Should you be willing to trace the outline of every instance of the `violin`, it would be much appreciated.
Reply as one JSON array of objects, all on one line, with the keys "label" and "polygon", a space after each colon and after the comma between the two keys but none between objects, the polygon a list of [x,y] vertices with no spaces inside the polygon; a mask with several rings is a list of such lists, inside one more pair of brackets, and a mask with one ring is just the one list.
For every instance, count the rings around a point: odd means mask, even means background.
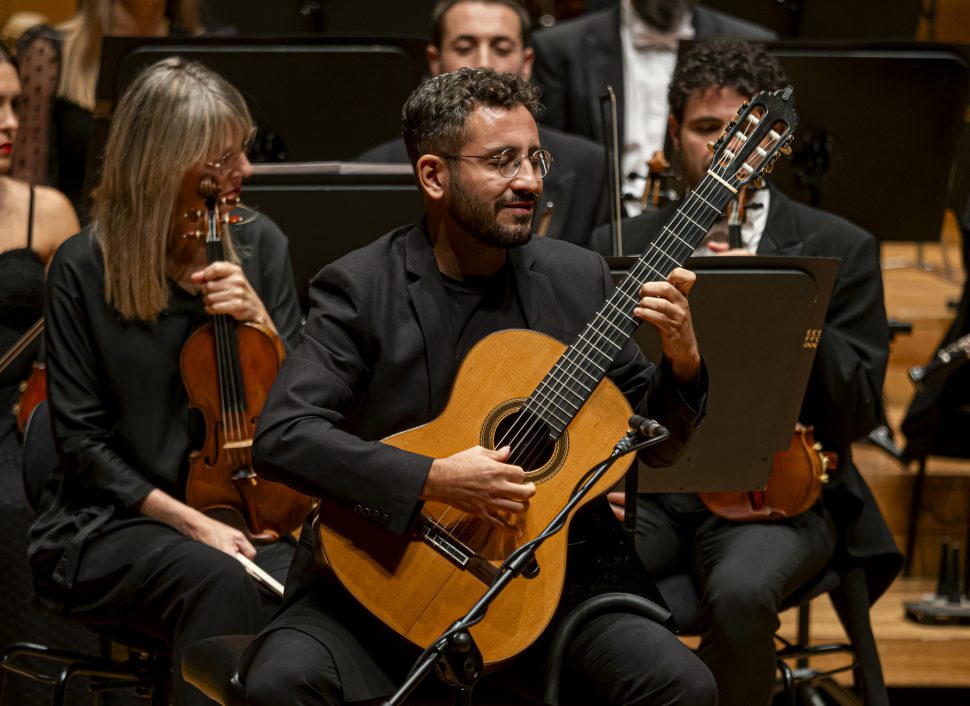
[{"label": "violin", "polygon": [[736,250],[743,247],[741,232],[742,225],[745,221],[746,217],[746,204],[748,192],[748,188],[741,188],[736,197],[729,202],[727,211],[728,231],[728,239],[729,249]]},{"label": "violin", "polygon": [[13,412],[16,417],[16,422],[19,432],[23,435],[31,415],[36,407],[47,398],[46,377],[46,368],[44,363],[35,360],[32,365],[32,369],[26,380],[20,383],[19,387],[20,395],[18,402],[13,406]]},{"label": "violin", "polygon": [[673,177],[671,169],[671,164],[666,158],[662,150],[657,150],[646,164],[648,169],[645,187],[640,200],[641,210],[656,210],[661,207],[661,197],[663,197],[664,205],[672,200],[670,191],[664,189],[664,181]]},{"label": "violin", "polygon": [[[254,322],[239,322],[227,315],[213,315],[210,321],[191,334],[182,348],[180,359],[181,376],[189,397],[190,406],[198,410],[204,419],[206,435],[203,447],[190,453],[186,500],[189,505],[245,531],[253,542],[267,544],[299,528],[313,503],[310,498],[284,485],[261,478],[254,471],[252,465],[252,445],[257,419],[285,355],[283,344],[273,330]],[[205,199],[205,244],[209,264],[226,259],[222,240],[229,235],[230,213],[236,202],[224,199],[219,203],[220,186],[212,177],[204,177],[199,188],[199,195]],[[185,237],[200,237],[197,231]]]},{"label": "violin", "polygon": [[[13,407],[12,412],[16,418],[16,424],[19,431],[23,435],[28,420],[36,406],[46,398],[46,374],[45,365],[41,362],[35,361],[26,380],[20,383],[19,388],[20,395],[17,402]],[[45,324],[42,316],[0,357],[0,373],[29,350],[32,343],[43,333]]]},{"label": "violin", "polygon": [[837,462],[835,454],[823,451],[821,445],[814,440],[812,427],[797,424],[788,450],[776,453],[765,489],[745,492],[708,492],[699,494],[701,500],[712,513],[725,519],[741,522],[782,520],[802,513],[811,508],[817,500],[825,483],[829,480],[828,471],[834,469]]}]

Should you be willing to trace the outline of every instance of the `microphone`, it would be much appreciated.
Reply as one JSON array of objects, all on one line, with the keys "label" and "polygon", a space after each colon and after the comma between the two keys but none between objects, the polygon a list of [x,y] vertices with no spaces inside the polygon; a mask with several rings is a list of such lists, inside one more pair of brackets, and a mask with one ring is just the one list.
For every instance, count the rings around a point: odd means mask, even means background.
[{"label": "microphone", "polygon": [[638,436],[645,438],[654,438],[666,435],[670,435],[668,429],[656,421],[639,415],[634,414],[629,418],[628,423],[631,430],[635,432]]}]

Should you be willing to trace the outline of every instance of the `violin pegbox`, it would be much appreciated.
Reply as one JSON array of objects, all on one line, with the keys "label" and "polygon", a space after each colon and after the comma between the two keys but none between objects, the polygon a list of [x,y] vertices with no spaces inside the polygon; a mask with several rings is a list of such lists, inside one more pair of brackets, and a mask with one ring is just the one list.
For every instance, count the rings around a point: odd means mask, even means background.
[{"label": "violin pegbox", "polygon": [[772,92],[760,92],[749,101],[745,101],[712,147],[715,152],[708,174],[731,191],[735,192],[773,169],[775,162],[780,154],[790,154],[798,117],[794,107],[794,92],[792,86]]}]

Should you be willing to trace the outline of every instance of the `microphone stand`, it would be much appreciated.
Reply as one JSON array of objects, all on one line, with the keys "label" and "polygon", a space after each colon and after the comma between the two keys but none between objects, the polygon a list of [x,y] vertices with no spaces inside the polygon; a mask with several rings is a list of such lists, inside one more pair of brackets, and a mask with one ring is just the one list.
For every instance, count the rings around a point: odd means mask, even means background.
[{"label": "microphone stand", "polygon": [[[481,677],[483,666],[482,656],[469,632],[470,628],[483,620],[489,606],[516,576],[534,577],[539,571],[534,555],[544,541],[565,527],[566,519],[607,471],[620,457],[666,440],[671,435],[663,426],[655,425],[648,431],[646,427],[631,420],[632,429],[616,444],[611,455],[592,468],[581,478],[569,499],[557,515],[538,536],[515,550],[503,563],[487,591],[465,615],[454,623],[422,653],[398,690],[382,706],[399,706],[434,668],[442,680],[457,690],[456,703],[470,704],[471,690]],[[637,437],[648,437],[636,444]]]}]

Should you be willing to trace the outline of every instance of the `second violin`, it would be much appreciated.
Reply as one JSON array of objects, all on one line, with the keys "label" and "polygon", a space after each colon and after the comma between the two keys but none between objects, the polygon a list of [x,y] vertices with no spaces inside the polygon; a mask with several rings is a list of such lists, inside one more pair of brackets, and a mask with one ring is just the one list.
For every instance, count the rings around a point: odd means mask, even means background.
[{"label": "second violin", "polygon": [[[206,438],[203,448],[191,453],[186,495],[188,504],[248,531],[254,542],[271,542],[299,527],[312,505],[310,498],[281,484],[259,478],[252,469],[252,441],[258,416],[285,355],[283,344],[272,330],[256,322],[238,322],[225,315],[213,315],[212,321],[192,334],[182,349],[180,363],[182,378],[189,395],[190,405],[200,411],[205,420]],[[220,185],[209,176],[201,181],[199,192],[206,202],[206,241],[207,259],[210,264],[224,259],[223,238],[228,236],[231,204],[219,204]]]}]

